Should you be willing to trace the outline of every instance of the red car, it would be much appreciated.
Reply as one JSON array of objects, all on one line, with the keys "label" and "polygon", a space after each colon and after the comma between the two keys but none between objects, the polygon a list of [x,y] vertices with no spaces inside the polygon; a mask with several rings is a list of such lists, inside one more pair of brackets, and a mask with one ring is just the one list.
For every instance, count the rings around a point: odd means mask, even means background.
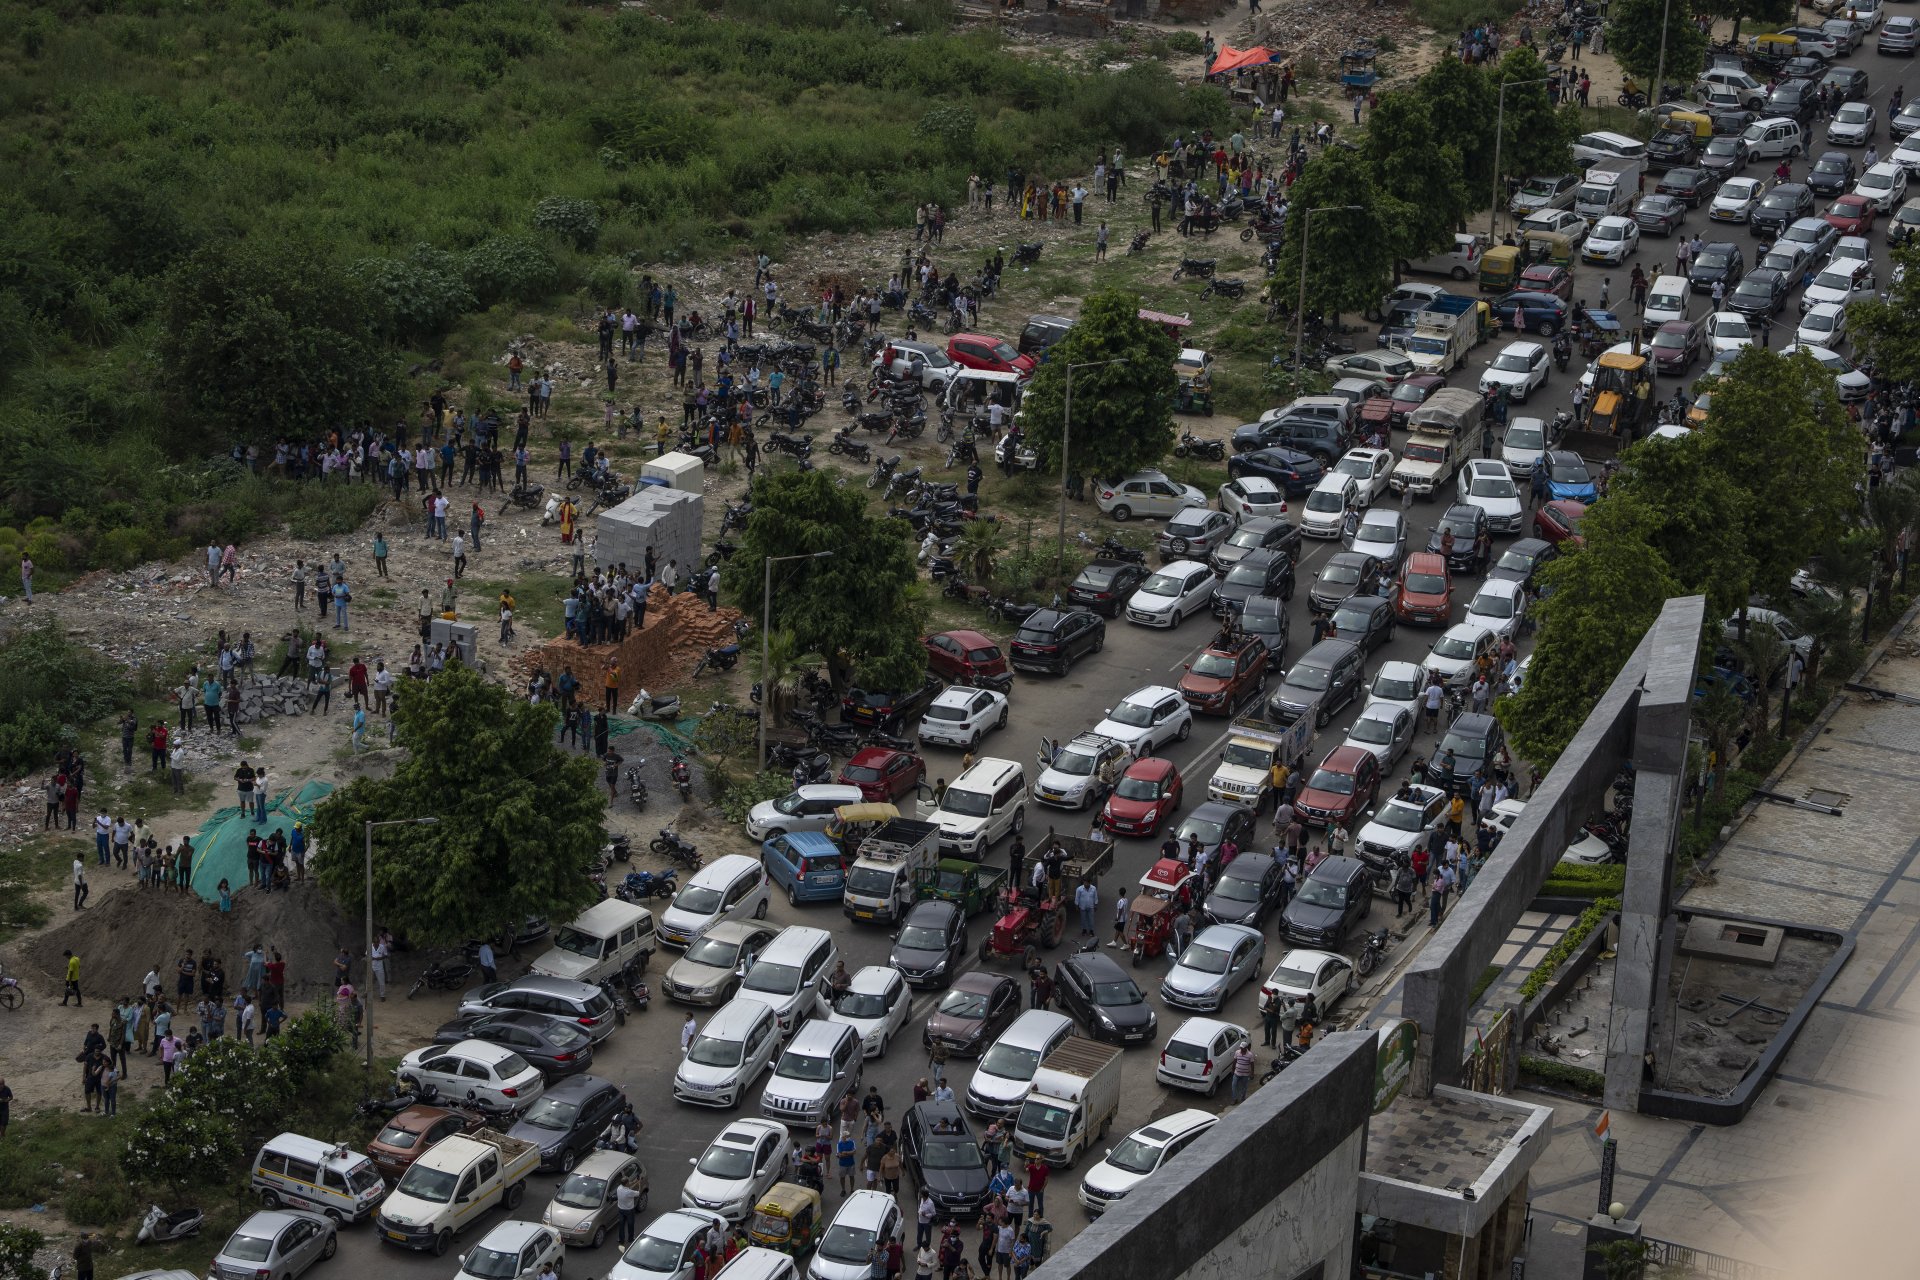
[{"label": "red car", "polygon": [[1013,676],[1006,655],[992,639],[974,630],[951,630],[924,637],[923,642],[927,652],[927,665],[932,672],[956,684],[987,688],[1003,692],[1011,687]]},{"label": "red car", "polygon": [[972,333],[958,333],[951,337],[947,351],[950,358],[963,367],[995,372],[1010,372],[1025,376],[1030,375],[1036,364],[1031,356],[1022,354],[1011,344],[1002,339],[988,335]]},{"label": "red car", "polygon": [[1394,388],[1389,398],[1391,419],[1391,426],[1395,429],[1406,429],[1408,415],[1422,404],[1435,391],[1445,385],[1445,378],[1436,374],[1415,374],[1401,380]]},{"label": "red car", "polygon": [[1579,530],[1580,521],[1586,511],[1586,504],[1563,499],[1547,502],[1534,515],[1534,536],[1557,546],[1563,543],[1570,543],[1577,546],[1585,544]]},{"label": "red car", "polygon": [[1845,194],[1836,199],[1823,216],[1826,222],[1837,229],[1841,235],[1865,235],[1870,232],[1878,211],[1877,206],[1867,198],[1856,194]]},{"label": "red car", "polygon": [[1395,615],[1401,622],[1445,627],[1451,625],[1451,578],[1445,555],[1433,552],[1416,552],[1407,557],[1393,591],[1392,604]]},{"label": "red car", "polygon": [[1147,757],[1136,761],[1126,769],[1102,810],[1101,821],[1108,831],[1117,834],[1153,836],[1178,809],[1182,794],[1182,780],[1176,767],[1169,759]]},{"label": "red car", "polygon": [[1343,745],[1330,751],[1295,799],[1295,810],[1304,825],[1350,828],[1358,817],[1375,802],[1380,782],[1380,769],[1377,756],[1365,746]]},{"label": "red car", "polygon": [[1568,301],[1572,300],[1573,278],[1569,268],[1549,263],[1536,263],[1523,271],[1520,277],[1519,288],[1554,294]]},{"label": "red car", "polygon": [[889,748],[869,747],[861,750],[851,757],[838,776],[838,783],[859,787],[864,799],[871,802],[895,802],[901,796],[915,789],[924,779],[925,769],[922,759],[910,753]]}]

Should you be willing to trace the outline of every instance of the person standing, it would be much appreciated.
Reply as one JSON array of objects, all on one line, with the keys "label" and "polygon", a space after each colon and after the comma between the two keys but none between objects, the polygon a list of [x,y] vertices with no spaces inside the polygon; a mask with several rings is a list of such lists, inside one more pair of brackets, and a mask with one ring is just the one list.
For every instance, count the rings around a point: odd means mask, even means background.
[{"label": "person standing", "polygon": [[[20,563],[20,573],[23,593],[26,603],[30,606],[34,601],[33,587],[34,563],[29,556],[23,553]],[[0,1124],[0,1130],[5,1127]]]},{"label": "person standing", "polygon": [[476,962],[480,968],[485,981],[492,982],[497,980],[497,971],[495,955],[490,942],[483,940],[476,953]]},{"label": "person standing", "polygon": [[1116,900],[1113,920],[1114,926],[1114,938],[1109,944],[1110,948],[1118,949],[1124,947],[1126,930],[1129,918],[1129,898],[1124,885],[1119,888]]},{"label": "person standing", "polygon": [[615,1188],[616,1208],[619,1216],[618,1241],[623,1249],[632,1243],[636,1236],[637,1228],[638,1189],[629,1183],[622,1183]]},{"label": "person standing", "polygon": [[76,854],[72,864],[73,890],[73,910],[77,911],[83,908],[90,891],[86,878],[84,860]]},{"label": "person standing", "polygon": [[1255,1062],[1255,1056],[1248,1042],[1243,1040],[1234,1052],[1231,1069],[1231,1100],[1237,1104],[1243,1102],[1247,1095]]},{"label": "person standing", "polygon": [[80,987],[80,959],[69,949],[64,951],[65,969],[63,996],[61,1004],[64,1008],[70,998],[77,1007],[84,1007]]},{"label": "person standing", "polygon": [[370,953],[371,966],[379,1001],[385,1001],[388,976],[388,961],[391,950],[386,934],[383,934],[376,938]]}]

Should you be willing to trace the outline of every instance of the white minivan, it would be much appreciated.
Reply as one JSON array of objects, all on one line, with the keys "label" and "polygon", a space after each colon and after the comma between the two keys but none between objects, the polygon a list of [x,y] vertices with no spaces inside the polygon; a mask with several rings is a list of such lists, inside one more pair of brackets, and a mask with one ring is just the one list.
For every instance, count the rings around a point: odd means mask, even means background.
[{"label": "white minivan", "polygon": [[1582,168],[1590,166],[1594,161],[1608,157],[1622,157],[1629,158],[1646,156],[1646,147],[1642,141],[1622,134],[1603,130],[1583,134],[1577,139],[1572,148],[1573,160]]},{"label": "white minivan", "polygon": [[807,1270],[808,1280],[866,1280],[874,1268],[873,1255],[876,1248],[884,1251],[890,1242],[903,1241],[905,1217],[894,1195],[870,1189],[852,1192],[842,1203],[815,1249]]},{"label": "white minivan", "polygon": [[748,918],[764,919],[769,906],[766,873],[759,859],[741,854],[728,854],[704,866],[684,884],[660,917],[658,933],[663,944],[683,950],[712,927],[725,921]]},{"label": "white minivan", "polygon": [[979,1116],[1003,1120],[1018,1112],[1031,1089],[1032,1079],[1041,1062],[1074,1031],[1074,1023],[1066,1015],[1048,1010],[1030,1009],[1020,1014],[981,1056],[963,1099],[967,1110]]},{"label": "white minivan", "polygon": [[702,1025],[689,1045],[673,1081],[673,1096],[680,1101],[702,1106],[731,1107],[739,1105],[760,1075],[771,1065],[779,1044],[779,1023],[770,1004],[750,996],[739,996],[728,1002]]},{"label": "white minivan", "polygon": [[1643,313],[1644,326],[1651,329],[1668,322],[1689,319],[1690,286],[1685,276],[1659,275],[1648,290]]},{"label": "white minivan", "polygon": [[790,925],[762,950],[741,982],[741,993],[764,1001],[773,1007],[783,1032],[789,1032],[808,1017],[826,1012],[828,1007],[824,991],[826,979],[839,955],[831,934],[817,927]]}]

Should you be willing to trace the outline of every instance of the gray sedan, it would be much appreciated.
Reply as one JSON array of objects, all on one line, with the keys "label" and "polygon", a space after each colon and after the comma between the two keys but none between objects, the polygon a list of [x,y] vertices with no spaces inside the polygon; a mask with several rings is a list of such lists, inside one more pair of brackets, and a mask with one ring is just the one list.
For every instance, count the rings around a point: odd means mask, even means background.
[{"label": "gray sedan", "polygon": [[273,1210],[254,1213],[236,1229],[209,1267],[209,1275],[217,1280],[293,1280],[319,1261],[332,1258],[337,1250],[336,1224],[323,1215],[298,1210]]},{"label": "gray sedan", "polygon": [[1264,938],[1260,931],[1243,925],[1213,924],[1200,931],[1164,978],[1160,995],[1168,1006],[1205,1012],[1219,1011],[1242,983],[1256,976],[1264,960]]}]

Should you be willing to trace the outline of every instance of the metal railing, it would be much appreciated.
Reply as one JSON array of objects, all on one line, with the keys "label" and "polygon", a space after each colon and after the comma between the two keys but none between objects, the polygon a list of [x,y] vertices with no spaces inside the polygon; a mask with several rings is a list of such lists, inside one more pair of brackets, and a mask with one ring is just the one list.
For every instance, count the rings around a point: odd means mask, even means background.
[{"label": "metal railing", "polygon": [[1673,1274],[1734,1280],[1786,1280],[1788,1273],[1776,1268],[1707,1252],[1667,1241],[1645,1238],[1646,1249],[1645,1260],[1648,1264],[1671,1269]]}]

